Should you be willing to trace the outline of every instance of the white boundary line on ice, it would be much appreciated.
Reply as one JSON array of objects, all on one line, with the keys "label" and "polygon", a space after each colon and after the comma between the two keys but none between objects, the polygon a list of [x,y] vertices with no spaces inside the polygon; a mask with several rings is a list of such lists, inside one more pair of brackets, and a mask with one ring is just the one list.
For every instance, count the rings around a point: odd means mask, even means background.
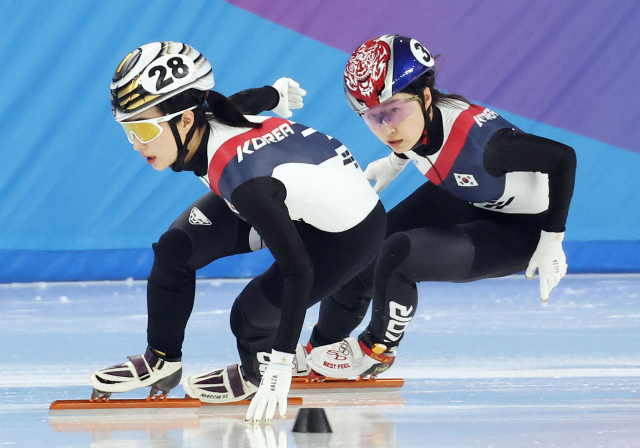
[{"label": "white boundary line on ice", "polygon": [[[147,280],[135,280],[131,278],[123,280],[111,280],[89,281],[46,282],[16,283],[0,283],[0,289],[15,289],[28,288],[45,289],[49,287],[66,286],[79,286],[83,287],[95,285],[120,285],[133,286],[146,285]],[[252,278],[246,277],[248,278],[197,278],[197,283],[206,283],[208,282],[213,285],[229,283],[229,284],[240,283],[248,283]]]},{"label": "white boundary line on ice", "polygon": [[[561,369],[483,370],[470,370],[462,368],[448,369],[427,369],[417,369],[397,368],[380,377],[429,380],[470,380],[493,379],[525,379],[600,378],[640,378],[640,368],[621,368]],[[79,372],[68,366],[59,374],[52,375],[51,371],[57,370],[51,368],[39,370],[35,366],[23,365],[5,365],[0,373],[0,388],[33,387],[89,386],[89,378],[92,370],[85,367]]]},{"label": "white boundary line on ice", "polygon": [[397,377],[405,379],[484,379],[551,378],[555,379],[564,378],[595,378],[636,377],[640,378],[640,369],[636,368],[614,368],[610,369],[604,368],[582,369],[536,369],[514,370],[509,369],[505,370],[470,370],[462,368],[450,369],[408,369],[398,368],[391,371],[384,377]]}]

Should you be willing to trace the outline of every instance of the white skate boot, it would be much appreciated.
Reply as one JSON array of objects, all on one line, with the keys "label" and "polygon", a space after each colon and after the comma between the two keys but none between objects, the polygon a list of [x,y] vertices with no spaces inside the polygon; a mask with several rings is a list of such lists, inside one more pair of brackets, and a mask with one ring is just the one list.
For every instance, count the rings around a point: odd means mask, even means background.
[{"label": "white skate boot", "polygon": [[226,403],[239,401],[247,399],[253,396],[258,389],[258,386],[247,380],[243,376],[239,365],[235,364],[223,369],[219,369],[201,374],[192,375],[184,379],[183,384],[183,388],[189,397],[198,399],[203,402],[214,403]]},{"label": "white skate boot", "polygon": [[[183,388],[190,397],[199,399],[204,402],[215,403],[223,403],[234,402],[249,399],[258,389],[259,384],[254,384],[251,380],[245,379],[239,365],[235,364],[223,369],[218,369],[208,372],[187,377],[183,382]],[[292,377],[307,377],[312,370],[307,364],[307,352],[304,346],[297,344],[292,371]],[[270,361],[270,353],[262,352],[258,354],[261,374]]]},{"label": "white skate boot", "polygon": [[340,342],[314,348],[308,357],[307,362],[313,371],[327,377],[336,378],[349,378],[370,375],[375,376],[387,370],[395,360],[395,348],[389,349],[382,344],[377,344],[371,349],[355,338],[349,337]]},{"label": "white skate boot", "polygon": [[[292,377],[305,377],[310,374],[311,370],[307,363],[308,350],[301,344],[297,344],[294,359],[293,357]],[[271,353],[262,352],[257,355],[260,363],[260,372],[263,373],[270,361]]]},{"label": "white skate boot", "polygon": [[129,361],[101,369],[93,373],[91,377],[91,383],[94,389],[91,401],[103,401],[109,399],[112,393],[126,392],[138,388],[151,386],[151,391],[148,399],[164,399],[169,391],[177,386],[180,382],[182,371],[181,361],[170,362],[157,357],[148,347],[144,356],[137,355],[128,357]]}]

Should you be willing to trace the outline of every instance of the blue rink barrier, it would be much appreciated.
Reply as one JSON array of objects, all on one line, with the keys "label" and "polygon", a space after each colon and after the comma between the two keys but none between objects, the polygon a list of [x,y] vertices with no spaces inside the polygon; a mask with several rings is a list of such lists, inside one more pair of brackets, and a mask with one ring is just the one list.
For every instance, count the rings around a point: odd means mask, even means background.
[{"label": "blue rink barrier", "polygon": [[[149,249],[100,250],[80,251],[42,251],[0,250],[0,283],[52,281],[88,281],[133,279],[147,279],[153,263],[153,250]],[[268,251],[264,250],[259,252],[239,255],[218,260],[198,271],[198,277],[233,278],[252,277],[264,271],[274,260]]]},{"label": "blue rink barrier", "polygon": [[[51,281],[82,281],[134,279],[146,279],[153,263],[153,253],[150,249],[139,249],[70,251],[46,251],[0,250],[0,283]],[[640,272],[640,241],[595,241],[583,242],[567,241],[564,245],[568,260],[570,273],[623,273]],[[197,272],[199,277],[229,278],[253,277],[264,271],[274,260],[267,250],[254,253],[237,255],[215,261]]]}]

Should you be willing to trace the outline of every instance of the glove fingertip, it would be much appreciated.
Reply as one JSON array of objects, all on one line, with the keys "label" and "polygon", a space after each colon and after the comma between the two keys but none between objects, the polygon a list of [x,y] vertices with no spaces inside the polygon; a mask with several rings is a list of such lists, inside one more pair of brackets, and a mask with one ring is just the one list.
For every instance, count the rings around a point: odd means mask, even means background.
[{"label": "glove fingertip", "polygon": [[525,272],[525,275],[527,279],[533,279],[536,273],[537,268],[537,264],[530,262]]},{"label": "glove fingertip", "polygon": [[546,279],[541,277],[540,280],[540,296],[541,300],[545,301],[548,300],[549,296],[549,288]]},{"label": "glove fingertip", "polygon": [[245,421],[249,421],[253,418],[257,404],[254,399],[256,398],[252,399],[249,405],[249,407],[245,415]]}]

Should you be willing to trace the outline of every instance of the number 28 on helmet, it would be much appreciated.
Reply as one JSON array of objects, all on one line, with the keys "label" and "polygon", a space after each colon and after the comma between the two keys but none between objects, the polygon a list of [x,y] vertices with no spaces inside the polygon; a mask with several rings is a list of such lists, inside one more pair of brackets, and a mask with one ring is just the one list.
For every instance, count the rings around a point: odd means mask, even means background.
[{"label": "number 28 on helmet", "polygon": [[211,89],[215,84],[211,65],[203,55],[192,47],[183,43],[167,41],[163,42],[153,42],[142,46],[127,55],[119,65],[112,79],[111,86],[111,102],[113,114],[117,122],[121,122],[162,102],[188,89],[207,90]]}]

